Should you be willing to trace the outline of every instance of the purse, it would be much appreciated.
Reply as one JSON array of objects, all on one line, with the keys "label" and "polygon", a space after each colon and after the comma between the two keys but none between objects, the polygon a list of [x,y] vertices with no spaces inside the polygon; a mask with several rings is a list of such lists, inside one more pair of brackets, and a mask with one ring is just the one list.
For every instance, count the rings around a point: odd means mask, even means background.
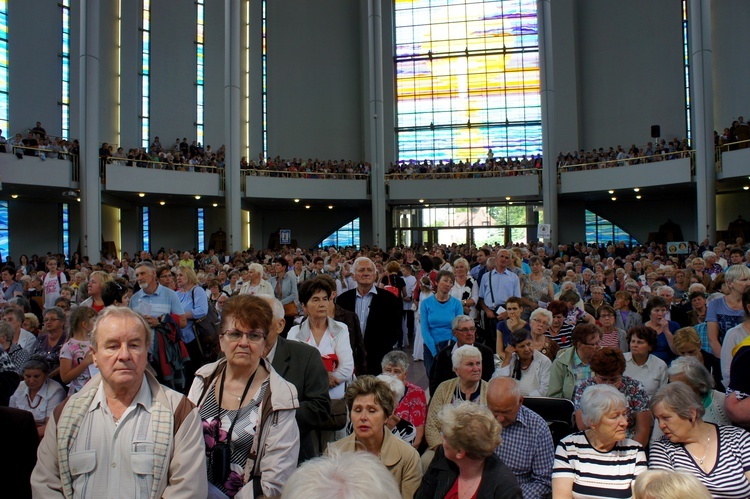
[{"label": "purse", "polygon": [[333,399],[331,402],[331,414],[325,423],[321,426],[320,430],[331,431],[337,431],[342,429],[346,426],[348,412],[345,399]]},{"label": "purse", "polygon": [[294,302],[290,302],[284,305],[284,315],[287,316],[297,316],[298,314],[298,310],[296,305]]}]

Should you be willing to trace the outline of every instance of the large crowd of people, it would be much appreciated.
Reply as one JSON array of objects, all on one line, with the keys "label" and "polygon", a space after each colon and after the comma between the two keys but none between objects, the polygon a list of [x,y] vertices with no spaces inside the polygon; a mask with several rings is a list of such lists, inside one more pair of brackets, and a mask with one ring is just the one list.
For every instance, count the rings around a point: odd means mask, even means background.
[{"label": "large crowd of people", "polygon": [[[161,250],[90,259],[79,254],[7,257],[2,270],[0,348],[0,416],[14,423],[13,448],[36,451],[36,459],[16,461],[9,475],[23,497],[99,496],[115,483],[124,496],[241,497],[273,496],[296,497],[304,487],[357,488],[351,481],[372,481],[360,497],[665,497],[664,488],[689,485],[698,497],[750,497],[750,465],[750,285],[749,249],[740,238],[733,244],[692,243],[687,255],[673,255],[663,246],[521,244],[506,248],[457,245],[405,248],[289,248],[235,252]],[[562,432],[524,402],[540,397],[556,397],[573,415]]]},{"label": "large crowd of people", "polygon": [[633,144],[628,148],[623,148],[620,144],[616,147],[610,147],[606,150],[602,147],[588,151],[583,150],[558,154],[557,163],[558,169],[564,171],[575,171],[607,168],[649,163],[690,157],[690,147],[687,139],[674,138],[669,141],[662,139],[654,142],[650,141],[644,146],[637,146]]}]

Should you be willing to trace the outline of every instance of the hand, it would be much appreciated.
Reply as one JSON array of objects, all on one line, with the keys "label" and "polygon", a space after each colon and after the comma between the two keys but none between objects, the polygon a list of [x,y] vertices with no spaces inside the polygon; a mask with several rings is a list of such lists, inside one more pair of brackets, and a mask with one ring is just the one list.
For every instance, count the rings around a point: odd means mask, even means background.
[{"label": "hand", "polygon": [[87,366],[91,365],[93,362],[93,352],[89,351],[81,361],[81,364],[83,364]]},{"label": "hand", "polygon": [[157,326],[159,323],[159,319],[151,316],[145,315],[144,317],[146,321],[152,328]]},{"label": "hand", "polygon": [[486,310],[485,312],[486,316],[488,319],[492,319],[496,318],[496,314],[491,310]]},{"label": "hand", "polygon": [[342,382],[335,377],[334,377],[332,373],[328,373],[329,381],[329,388],[333,388],[337,386]]}]

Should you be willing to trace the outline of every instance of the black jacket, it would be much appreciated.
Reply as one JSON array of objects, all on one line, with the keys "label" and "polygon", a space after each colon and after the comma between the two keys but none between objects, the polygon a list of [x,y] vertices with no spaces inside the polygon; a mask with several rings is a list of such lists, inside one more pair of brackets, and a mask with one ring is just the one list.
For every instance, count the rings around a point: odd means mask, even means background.
[{"label": "black jacket", "polygon": [[[485,460],[485,465],[477,494],[477,499],[523,499],[522,491],[513,472],[494,454]],[[425,499],[444,498],[451,489],[459,474],[458,466],[445,457],[443,447],[439,446],[436,451],[436,455],[423,477],[422,483],[416,494],[414,499]]]},{"label": "black jacket", "polygon": [[[429,383],[430,393],[434,394],[440,384],[443,382],[456,377],[456,373],[453,371],[452,356],[452,350],[456,342],[452,340],[448,346],[439,351],[436,357],[429,375]],[[482,379],[489,382],[495,370],[494,363],[494,356],[492,350],[488,347],[475,341],[474,346],[480,350],[482,357]]]}]

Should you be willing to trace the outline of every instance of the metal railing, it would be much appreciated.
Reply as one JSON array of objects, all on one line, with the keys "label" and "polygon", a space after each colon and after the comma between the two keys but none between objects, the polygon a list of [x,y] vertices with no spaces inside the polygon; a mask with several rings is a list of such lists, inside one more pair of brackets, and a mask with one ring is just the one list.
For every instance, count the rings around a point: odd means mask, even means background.
[{"label": "metal railing", "polygon": [[518,176],[538,174],[543,170],[540,168],[533,167],[531,168],[496,170],[492,169],[488,170],[459,171],[453,172],[439,172],[389,173],[385,175],[386,181],[391,180],[413,180],[436,179],[469,179]]},{"label": "metal railing", "polygon": [[645,164],[692,157],[694,156],[694,150],[679,151],[663,153],[646,156],[640,156],[622,159],[609,159],[586,163],[579,163],[568,165],[558,165],[558,172],[563,173],[569,171],[583,171],[610,168],[625,167],[640,164]]},{"label": "metal railing", "polygon": [[722,144],[715,147],[715,160],[717,174],[718,173],[722,172],[723,166],[723,153],[735,150],[745,149],[750,147],[750,139],[747,140],[739,141]]},{"label": "metal railing", "polygon": [[358,172],[311,172],[301,171],[279,170],[257,169],[243,169],[242,173],[245,177],[250,176],[255,176],[281,178],[314,179],[331,179],[360,180],[367,179],[370,174]]}]

